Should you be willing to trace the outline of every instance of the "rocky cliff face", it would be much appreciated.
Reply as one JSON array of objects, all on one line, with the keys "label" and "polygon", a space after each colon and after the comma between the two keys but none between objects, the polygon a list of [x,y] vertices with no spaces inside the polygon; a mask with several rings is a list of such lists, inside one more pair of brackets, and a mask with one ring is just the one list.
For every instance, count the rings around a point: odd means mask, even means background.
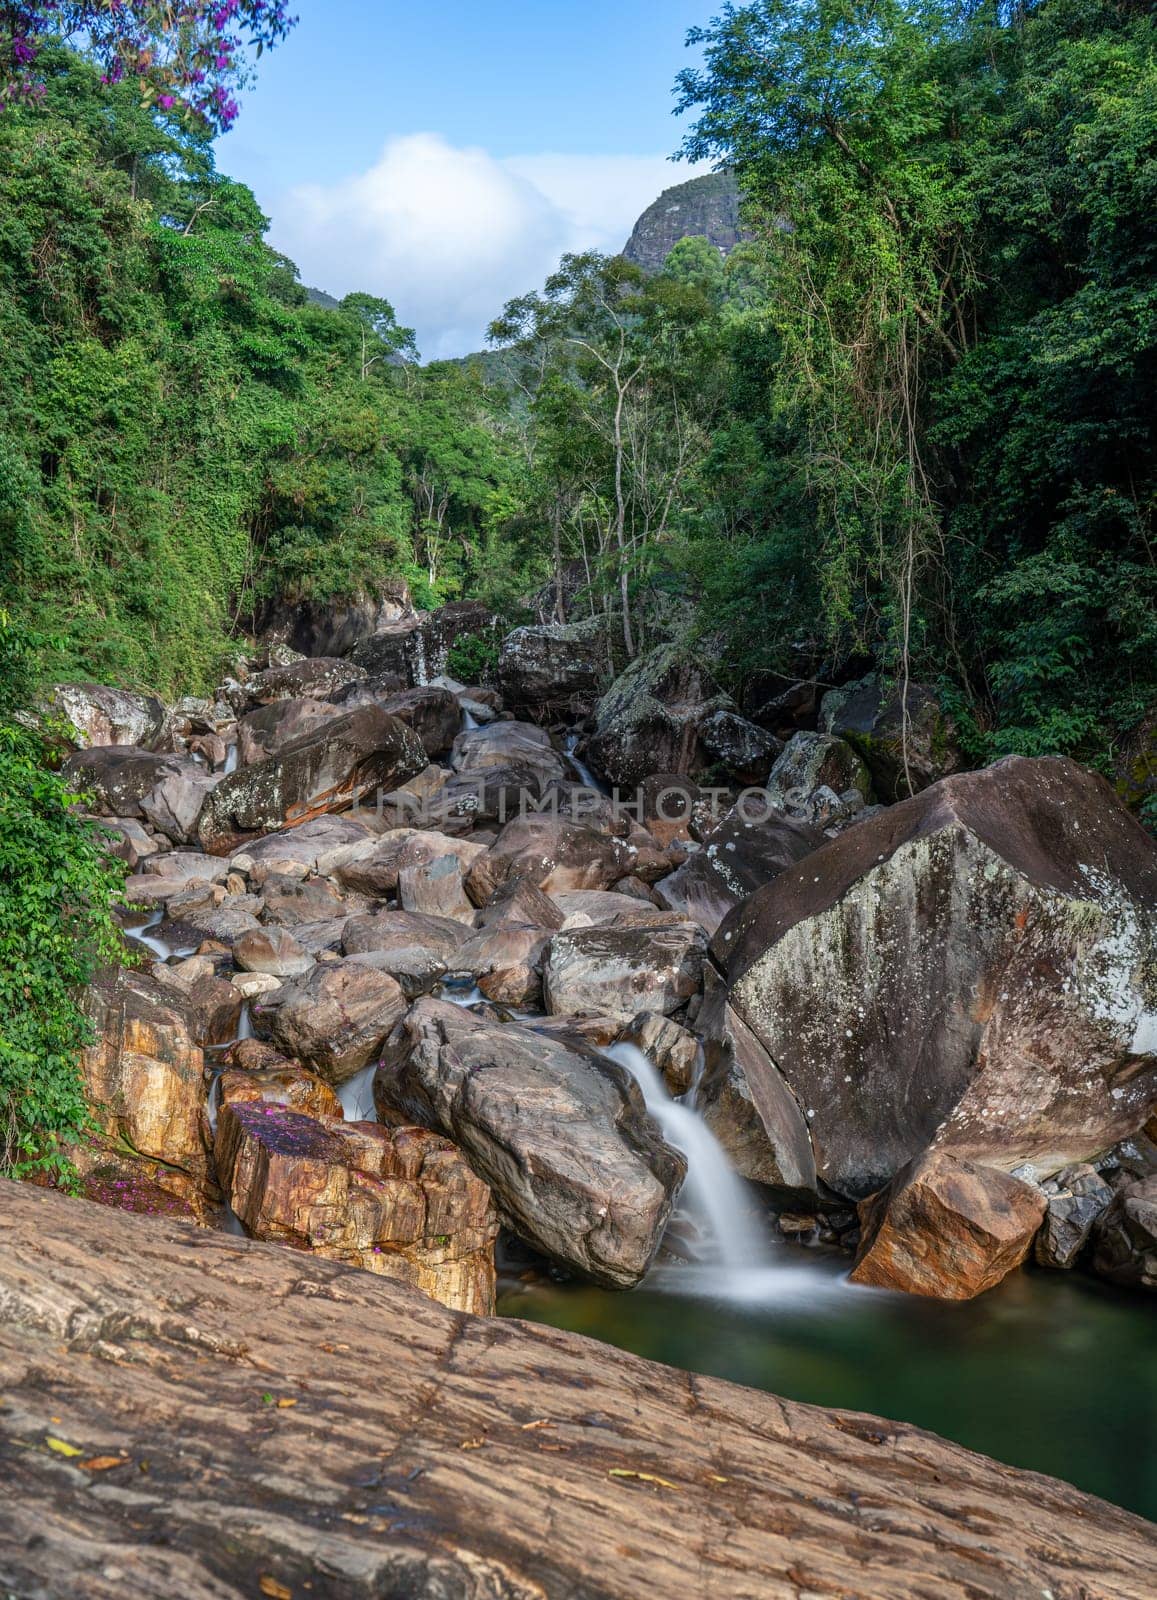
[{"label": "rocky cliff face", "polygon": [[705,237],[725,255],[729,254],[744,236],[740,220],[740,194],[733,174],[724,172],[705,175],[666,190],[641,216],[623,253],[627,259],[649,272],[659,272],[673,247],[684,237]]}]

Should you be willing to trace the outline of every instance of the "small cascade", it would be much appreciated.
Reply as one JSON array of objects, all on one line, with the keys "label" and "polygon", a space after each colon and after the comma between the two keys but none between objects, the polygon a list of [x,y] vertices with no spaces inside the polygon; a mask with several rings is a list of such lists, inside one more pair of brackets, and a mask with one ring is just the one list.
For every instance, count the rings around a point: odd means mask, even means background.
[{"label": "small cascade", "polygon": [[793,1302],[811,1304],[838,1291],[839,1286],[822,1279],[807,1265],[787,1262],[760,1225],[751,1190],[733,1170],[721,1146],[693,1107],[694,1088],[684,1100],[673,1100],[653,1063],[635,1046],[620,1042],[602,1052],[630,1072],[640,1087],[648,1109],[668,1142],[687,1157],[687,1174],[675,1215],[687,1221],[706,1246],[704,1259],[685,1263],[663,1264],[653,1269],[646,1281],[647,1289],[750,1306],[763,1305],[781,1309]]},{"label": "small cascade", "polygon": [[564,745],[564,753],[566,758],[582,785],[605,795],[609,792],[607,785],[593,774],[592,770],[575,754],[580,741],[579,732],[573,732],[567,735]]},{"label": "small cascade", "polygon": [[477,730],[480,726],[480,724],[470,711],[464,705],[461,706],[462,716],[462,731],[465,732]]},{"label": "small cascade", "polygon": [[336,1092],[341,1103],[344,1117],[347,1122],[376,1122],[378,1118],[373,1093],[374,1079],[378,1064],[374,1062],[338,1088]]},{"label": "small cascade", "polygon": [[167,941],[154,935],[152,930],[160,926],[164,919],[164,912],[159,910],[152,915],[145,923],[134,926],[125,926],[122,931],[128,939],[141,945],[146,949],[159,961],[168,961],[174,953],[173,948]]},{"label": "small cascade", "polygon": [[226,758],[222,774],[227,777],[237,771],[239,763],[239,746],[236,741],[227,745]]}]

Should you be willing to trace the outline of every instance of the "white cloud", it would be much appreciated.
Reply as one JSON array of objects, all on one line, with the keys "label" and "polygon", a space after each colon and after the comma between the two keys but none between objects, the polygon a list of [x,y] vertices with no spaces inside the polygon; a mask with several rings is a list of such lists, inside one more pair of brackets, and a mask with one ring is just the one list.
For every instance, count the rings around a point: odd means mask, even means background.
[{"label": "white cloud", "polygon": [[483,346],[486,326],[510,297],[540,286],[565,251],[595,248],[610,251],[621,249],[637,216],[663,189],[692,175],[692,171],[658,157],[538,155],[497,159],[481,148],[455,148],[437,134],[424,133],[391,139],[372,168],[328,186],[310,185],[291,190],[274,208],[273,244],[297,262],[304,280],[339,296],[358,288],[390,299],[403,323],[416,326],[423,356],[433,358],[465,354]]}]

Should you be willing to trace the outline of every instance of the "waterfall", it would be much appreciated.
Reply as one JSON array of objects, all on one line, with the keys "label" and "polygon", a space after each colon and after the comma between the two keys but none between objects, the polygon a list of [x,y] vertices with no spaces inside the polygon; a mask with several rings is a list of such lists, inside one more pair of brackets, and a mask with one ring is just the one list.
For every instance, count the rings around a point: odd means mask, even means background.
[{"label": "waterfall", "polygon": [[766,1239],[752,1216],[752,1194],[731,1167],[717,1139],[690,1104],[672,1099],[655,1065],[634,1045],[623,1043],[610,1046],[604,1053],[627,1069],[638,1083],[650,1114],[660,1126],[667,1141],[687,1157],[687,1176],[680,1198],[680,1208],[703,1235],[712,1263],[729,1275],[768,1264]]},{"label": "waterfall", "polygon": [[462,731],[473,731],[478,729],[480,725],[477,720],[469,710],[464,706],[462,706]]},{"label": "waterfall", "polygon": [[373,1094],[374,1079],[377,1069],[377,1060],[335,1090],[341,1103],[344,1117],[347,1122],[377,1121],[378,1117]]},{"label": "waterfall", "polygon": [[227,746],[226,758],[222,774],[227,777],[237,771],[239,762],[239,746],[236,741]]},{"label": "waterfall", "polygon": [[607,794],[607,787],[592,772],[590,768],[576,756],[576,752],[581,736],[577,733],[572,733],[567,736],[564,747],[564,753],[582,785],[603,794]]}]

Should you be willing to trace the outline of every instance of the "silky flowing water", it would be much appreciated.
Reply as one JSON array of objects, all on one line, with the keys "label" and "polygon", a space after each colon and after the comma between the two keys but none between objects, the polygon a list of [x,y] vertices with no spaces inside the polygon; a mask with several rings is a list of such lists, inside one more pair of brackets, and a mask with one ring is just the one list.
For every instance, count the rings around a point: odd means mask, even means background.
[{"label": "silky flowing water", "polygon": [[1007,1463],[1050,1474],[1157,1520],[1157,1307],[1145,1296],[1128,1294],[1080,1274],[1027,1269],[972,1303],[948,1304],[854,1286],[848,1282],[846,1257],[785,1244],[752,1220],[751,1194],[727,1168],[719,1147],[690,1107],[671,1101],[654,1066],[635,1049],[618,1046],[607,1052],[634,1073],[665,1138],[689,1155],[689,1171],[672,1232],[688,1224],[701,1245],[700,1259],[657,1264],[639,1289],[625,1294],[534,1278],[504,1283],[499,1312],[586,1334],[650,1359],[816,1404],[863,1411],[920,1426]]}]

